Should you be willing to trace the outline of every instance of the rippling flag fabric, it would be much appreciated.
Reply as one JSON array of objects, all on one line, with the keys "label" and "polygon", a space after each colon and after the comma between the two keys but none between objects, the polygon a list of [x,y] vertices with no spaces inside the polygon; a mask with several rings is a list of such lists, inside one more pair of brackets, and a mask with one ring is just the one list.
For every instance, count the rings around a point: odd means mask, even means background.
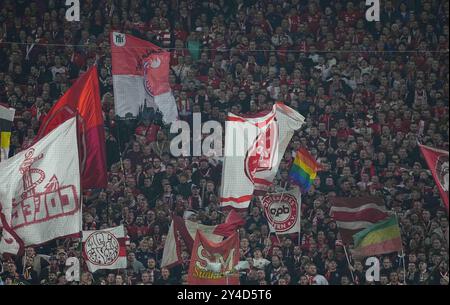
[{"label": "rippling flag fabric", "polygon": [[311,155],[305,148],[300,148],[297,152],[293,163],[290,170],[289,176],[292,182],[299,186],[302,192],[307,192],[313,183],[316,176],[321,167]]}]

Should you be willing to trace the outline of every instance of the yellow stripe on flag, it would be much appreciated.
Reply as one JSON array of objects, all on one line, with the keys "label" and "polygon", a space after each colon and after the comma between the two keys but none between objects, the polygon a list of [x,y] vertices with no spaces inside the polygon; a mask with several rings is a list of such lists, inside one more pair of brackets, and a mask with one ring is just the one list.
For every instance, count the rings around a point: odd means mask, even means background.
[{"label": "yellow stripe on flag", "polygon": [[10,144],[11,132],[0,132],[0,148],[4,148],[5,149],[10,147]]},{"label": "yellow stripe on flag", "polygon": [[358,246],[358,248],[360,248],[383,242],[387,240],[393,239],[402,236],[399,234],[401,234],[398,226],[389,226],[389,227],[372,232],[366,235]]}]

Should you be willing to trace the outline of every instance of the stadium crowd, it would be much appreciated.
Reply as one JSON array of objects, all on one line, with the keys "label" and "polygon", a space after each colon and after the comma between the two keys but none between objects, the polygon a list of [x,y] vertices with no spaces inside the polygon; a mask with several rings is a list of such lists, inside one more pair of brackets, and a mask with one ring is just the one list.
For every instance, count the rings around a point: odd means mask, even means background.
[{"label": "stadium crowd", "polygon": [[[11,157],[31,144],[45,114],[86,68],[97,62],[105,124],[109,184],[105,190],[86,190],[83,197],[83,229],[101,229],[124,223],[129,237],[126,270],[88,272],[84,264],[80,283],[69,283],[65,277],[66,259],[72,256],[80,257],[80,239],[60,239],[39,247],[27,248],[24,257],[3,256],[0,260],[0,284],[88,285],[185,284],[190,253],[183,251],[183,264],[170,269],[159,267],[172,212],[182,216],[186,210],[195,212],[190,218],[211,226],[225,221],[218,200],[222,172],[220,158],[172,157],[169,150],[170,133],[158,114],[147,109],[136,119],[118,120],[114,113],[109,36],[111,30],[129,33],[168,49],[171,53],[171,84],[181,118],[190,122],[192,113],[200,112],[203,120],[225,121],[227,110],[237,114],[254,114],[271,108],[275,101],[281,101],[299,111],[306,119],[304,126],[293,136],[282,161],[274,184],[281,189],[288,183],[288,173],[295,151],[303,145],[324,165],[312,188],[302,196],[302,227],[299,245],[297,235],[280,236],[280,244],[271,244],[268,227],[256,197],[244,215],[246,222],[240,232],[241,260],[248,260],[252,269],[241,272],[241,284],[272,285],[365,285],[369,284],[396,285],[433,284],[448,285],[448,216],[434,181],[419,151],[417,142],[448,150],[449,122],[448,110],[449,88],[449,1],[382,0],[379,23],[365,20],[366,1],[291,0],[191,0],[169,1],[143,0],[82,0],[81,22],[66,22],[64,0],[2,0],[0,6],[0,104],[16,108],[10,153]],[[381,275],[379,283],[367,282],[365,261],[353,259],[349,268],[344,250],[339,242],[336,224],[329,215],[330,196],[356,196],[370,193],[384,198],[387,209],[399,215],[404,249],[404,266],[400,252],[380,257]]]}]

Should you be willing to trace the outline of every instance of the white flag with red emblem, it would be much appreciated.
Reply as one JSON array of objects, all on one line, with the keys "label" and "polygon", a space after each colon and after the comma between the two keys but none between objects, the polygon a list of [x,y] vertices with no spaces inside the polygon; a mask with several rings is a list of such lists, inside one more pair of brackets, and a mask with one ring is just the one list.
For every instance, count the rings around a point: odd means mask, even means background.
[{"label": "white flag with red emblem", "polygon": [[57,238],[81,233],[80,184],[80,172],[77,141],[76,118],[71,118],[52,131],[32,146],[0,164],[0,213],[3,229],[0,245],[0,253],[20,254],[25,246],[38,245]]},{"label": "white flag with red emblem", "polygon": [[281,103],[276,103],[271,112],[261,117],[248,118],[229,114],[225,126],[225,150],[222,176],[221,207],[242,209],[248,207],[253,195],[263,195],[272,184],[285,151],[295,131],[299,129],[304,123],[304,117],[293,109]]},{"label": "white flag with red emblem", "polygon": [[442,150],[419,144],[420,149],[423,155],[435,181],[440,193],[440,194],[448,213],[449,209],[449,196],[448,192],[449,186],[449,152]]},{"label": "white flag with red emblem", "polygon": [[169,83],[169,75],[170,53],[149,42],[130,35],[116,32],[112,32],[110,37],[111,41],[113,86],[115,102],[115,111],[118,116],[124,117],[129,113],[133,116],[137,116],[142,106],[148,106],[159,109],[163,115],[164,122],[169,123],[175,121],[178,117],[177,107]]},{"label": "white flag with red emblem", "polygon": [[123,225],[116,227],[100,230],[83,231],[82,235],[83,251],[83,257],[90,272],[94,272],[100,269],[121,269],[127,267],[126,250],[126,237]]}]

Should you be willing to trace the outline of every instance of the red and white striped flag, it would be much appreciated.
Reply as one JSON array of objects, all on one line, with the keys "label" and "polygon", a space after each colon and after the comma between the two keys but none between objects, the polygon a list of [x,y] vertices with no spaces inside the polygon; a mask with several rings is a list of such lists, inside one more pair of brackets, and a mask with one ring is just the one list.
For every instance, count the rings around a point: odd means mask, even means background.
[{"label": "red and white striped flag", "polygon": [[385,208],[384,202],[381,198],[372,196],[366,196],[362,197],[355,197],[351,198],[341,197],[335,197],[330,199],[331,206],[330,214],[336,222],[340,232],[343,243],[348,244],[353,243],[353,235],[362,230],[376,223],[385,219],[389,216]]}]

